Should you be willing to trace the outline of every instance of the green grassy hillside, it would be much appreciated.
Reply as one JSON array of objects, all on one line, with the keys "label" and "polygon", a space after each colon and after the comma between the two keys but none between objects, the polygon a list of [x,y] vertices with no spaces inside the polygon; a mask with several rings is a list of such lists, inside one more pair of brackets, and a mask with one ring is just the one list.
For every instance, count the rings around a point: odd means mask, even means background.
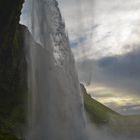
[{"label": "green grassy hillside", "polygon": [[122,116],[118,113],[117,113],[104,105],[93,99],[92,99],[90,95],[86,94],[84,94],[84,106],[86,111],[89,116],[89,117],[91,120],[93,122],[98,125],[102,124],[109,123],[109,122],[113,116],[113,118],[118,118]]},{"label": "green grassy hillside", "polygon": [[121,136],[121,135],[131,137],[140,137],[140,115],[134,115],[130,116],[122,115],[112,110],[106,106],[102,104],[94,99],[88,94],[87,94],[86,90],[83,85],[81,85],[81,89],[84,99],[84,106],[88,116],[92,123],[99,127],[102,126],[106,126],[107,129],[113,134]]}]

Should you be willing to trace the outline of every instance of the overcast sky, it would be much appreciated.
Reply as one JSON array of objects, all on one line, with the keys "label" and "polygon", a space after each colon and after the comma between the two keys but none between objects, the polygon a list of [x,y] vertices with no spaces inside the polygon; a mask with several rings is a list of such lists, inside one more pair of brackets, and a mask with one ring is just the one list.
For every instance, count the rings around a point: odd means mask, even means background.
[{"label": "overcast sky", "polygon": [[[131,114],[140,113],[140,48],[140,0],[76,0],[58,0],[61,12],[66,25],[69,35],[71,47],[74,54],[77,66],[80,81],[91,85],[87,87],[89,92],[96,98],[107,105],[120,112],[125,114]],[[29,5],[27,0],[22,13],[21,22],[29,26],[29,20],[28,22],[29,13],[28,9]]]}]

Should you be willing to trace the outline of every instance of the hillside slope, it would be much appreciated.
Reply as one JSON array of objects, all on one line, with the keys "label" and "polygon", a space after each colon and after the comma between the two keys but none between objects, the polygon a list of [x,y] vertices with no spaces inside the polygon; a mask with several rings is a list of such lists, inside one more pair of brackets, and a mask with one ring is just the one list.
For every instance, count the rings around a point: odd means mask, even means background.
[{"label": "hillside slope", "polygon": [[120,117],[121,117],[121,115],[112,110],[99,102],[94,99],[92,99],[90,95],[84,95],[84,106],[91,120],[95,122],[97,124],[101,124],[108,123],[110,121],[111,117],[117,117],[115,118]]},{"label": "hillside slope", "polygon": [[107,129],[114,135],[125,136],[133,138],[134,137],[139,138],[140,136],[140,115],[127,116],[123,115],[120,114],[112,110],[106,106],[97,101],[90,96],[87,92],[84,86],[84,85],[81,84],[81,91],[83,95],[84,101],[84,106],[88,116],[92,123],[99,127],[104,127],[105,125]]},{"label": "hillside slope", "polygon": [[92,122],[93,122],[97,125],[101,125],[104,124],[109,123],[109,121],[113,118],[120,118],[121,116],[122,115],[112,110],[106,106],[102,104],[94,99],[87,93],[85,88],[84,85],[81,84],[81,89],[84,99],[84,106],[87,113]]}]

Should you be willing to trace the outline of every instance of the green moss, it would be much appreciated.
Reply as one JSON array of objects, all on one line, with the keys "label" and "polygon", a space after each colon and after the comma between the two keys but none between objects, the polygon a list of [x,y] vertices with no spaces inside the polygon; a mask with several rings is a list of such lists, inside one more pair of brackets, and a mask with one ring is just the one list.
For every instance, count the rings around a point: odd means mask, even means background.
[{"label": "green moss", "polygon": [[0,132],[0,140],[23,140],[18,138],[14,135],[9,133],[4,133]]}]

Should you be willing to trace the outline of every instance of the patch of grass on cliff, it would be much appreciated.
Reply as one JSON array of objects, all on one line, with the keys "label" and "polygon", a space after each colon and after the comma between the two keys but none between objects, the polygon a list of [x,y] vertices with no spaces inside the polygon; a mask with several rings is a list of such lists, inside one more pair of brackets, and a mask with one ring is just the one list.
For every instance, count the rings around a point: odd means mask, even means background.
[{"label": "patch of grass on cliff", "polygon": [[111,130],[111,133],[120,135],[124,135],[127,134],[132,133],[139,136],[140,128],[140,115],[133,115],[129,116],[125,115],[122,115],[112,110],[99,102],[92,98],[91,97],[91,96],[86,93],[84,93],[84,106],[87,114],[92,123],[99,127],[101,127],[105,125]]},{"label": "patch of grass on cliff", "polygon": [[122,116],[118,113],[117,113],[104,105],[100,103],[92,98],[91,97],[90,95],[86,94],[84,94],[84,106],[87,113],[92,122],[97,125],[109,123],[109,122],[112,116],[113,117],[119,117]]}]

